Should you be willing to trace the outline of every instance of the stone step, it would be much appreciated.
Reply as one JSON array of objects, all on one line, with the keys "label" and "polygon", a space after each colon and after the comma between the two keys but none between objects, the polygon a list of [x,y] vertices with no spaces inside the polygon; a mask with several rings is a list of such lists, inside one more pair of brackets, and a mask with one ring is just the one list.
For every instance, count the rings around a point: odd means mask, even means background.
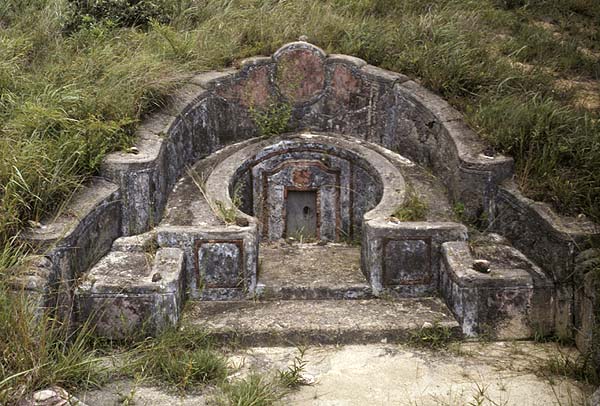
[{"label": "stone step", "polygon": [[257,296],[260,300],[267,301],[296,300],[362,300],[374,298],[371,287],[367,283],[350,285],[350,284],[306,286],[268,286],[259,281],[257,288]]},{"label": "stone step", "polygon": [[232,342],[237,345],[250,346],[258,345],[263,346],[332,344],[359,344],[381,342],[405,342],[424,328],[436,328],[443,329],[452,337],[461,337],[460,327],[445,304],[438,298],[396,299],[392,300],[308,300],[262,301],[200,302],[189,302],[183,315],[183,326],[207,329],[207,333],[218,341]]},{"label": "stone step", "polygon": [[360,247],[342,244],[330,243],[326,245],[320,245],[316,243],[297,243],[273,242],[260,244],[260,268],[258,274],[257,296],[262,300],[335,300],[368,299],[373,298],[371,289],[360,269]]}]

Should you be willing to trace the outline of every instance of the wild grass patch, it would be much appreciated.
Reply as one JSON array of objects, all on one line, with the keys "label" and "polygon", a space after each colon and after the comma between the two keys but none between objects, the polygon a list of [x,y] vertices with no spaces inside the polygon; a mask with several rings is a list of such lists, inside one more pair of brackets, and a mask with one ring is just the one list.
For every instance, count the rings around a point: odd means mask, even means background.
[{"label": "wild grass patch", "polygon": [[36,390],[42,389],[52,385],[58,385],[67,389],[97,387],[107,379],[106,368],[102,363],[103,358],[93,346],[93,331],[88,324],[74,330],[46,313],[40,314],[36,304],[29,300],[27,296],[18,292],[10,292],[4,285],[0,286],[0,404],[9,404]]},{"label": "wild grass patch", "polygon": [[125,353],[123,367],[120,371],[130,377],[142,377],[165,383],[171,387],[181,390],[188,390],[202,384],[219,384],[227,377],[228,369],[225,357],[212,344],[210,339],[202,331],[170,329],[156,338],[149,338],[134,345]]},{"label": "wild grass patch", "polygon": [[449,344],[454,341],[455,338],[450,328],[448,327],[437,324],[425,326],[410,332],[409,344],[419,348],[424,348],[437,350],[448,348]]}]

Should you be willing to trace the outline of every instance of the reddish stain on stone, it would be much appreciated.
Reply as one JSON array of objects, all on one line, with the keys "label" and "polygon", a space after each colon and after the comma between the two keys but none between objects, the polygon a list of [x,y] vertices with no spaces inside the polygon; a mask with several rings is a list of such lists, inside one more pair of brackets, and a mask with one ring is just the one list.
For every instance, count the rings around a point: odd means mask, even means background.
[{"label": "reddish stain on stone", "polygon": [[236,101],[246,107],[263,107],[268,104],[270,98],[269,75],[269,66],[260,66],[249,71],[246,78],[230,86],[224,86],[216,91],[218,95],[227,99]]},{"label": "reddish stain on stone", "polygon": [[351,69],[343,65],[336,65],[334,69],[331,86],[334,102],[337,106],[354,111],[364,107],[368,104],[370,89],[368,84],[359,76],[353,73]]},{"label": "reddish stain on stone", "polygon": [[299,169],[294,171],[293,176],[293,182],[297,187],[307,186],[310,184],[310,180],[311,174],[309,169],[305,168],[303,169]]},{"label": "reddish stain on stone", "polygon": [[294,49],[282,55],[278,62],[277,69],[277,84],[282,94],[294,103],[306,102],[316,96],[323,90],[325,79],[325,73],[322,59],[317,55],[309,50],[303,49]]}]

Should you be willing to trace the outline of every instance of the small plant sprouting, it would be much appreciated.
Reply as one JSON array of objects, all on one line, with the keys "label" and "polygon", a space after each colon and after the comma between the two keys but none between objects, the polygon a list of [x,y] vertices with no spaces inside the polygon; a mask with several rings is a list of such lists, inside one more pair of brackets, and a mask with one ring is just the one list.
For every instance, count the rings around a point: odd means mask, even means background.
[{"label": "small plant sprouting", "polygon": [[426,202],[410,187],[407,191],[407,197],[404,203],[395,210],[392,216],[401,221],[422,221],[426,220],[426,216],[428,211],[428,206]]},{"label": "small plant sprouting", "polygon": [[234,197],[233,206],[229,207],[221,201],[212,201],[207,194],[205,188],[205,181],[194,169],[188,169],[188,174],[201,193],[211,209],[214,215],[216,216],[227,225],[236,224],[237,214],[237,205],[241,199],[238,193],[234,193]]},{"label": "small plant sprouting", "polygon": [[465,222],[466,218],[465,217],[465,207],[464,203],[460,202],[458,202],[454,204],[453,208],[453,212],[455,216],[459,221],[464,222]]},{"label": "small plant sprouting", "polygon": [[229,207],[225,205],[222,201],[216,201],[214,202],[216,209],[216,213],[219,218],[226,224],[236,224],[236,217],[237,209],[234,207]]},{"label": "small plant sprouting", "polygon": [[305,379],[302,375],[308,362],[303,358],[306,352],[306,348],[299,348],[300,354],[295,357],[291,365],[285,370],[279,370],[279,378],[281,385],[287,388],[293,389],[299,387],[299,386],[308,384]]},{"label": "small plant sprouting", "polygon": [[252,106],[250,108],[250,112],[252,119],[258,128],[261,137],[268,138],[285,132],[288,130],[288,126],[291,116],[292,109],[290,104],[286,102],[277,102],[272,100],[268,102],[266,106],[259,108]]},{"label": "small plant sprouting", "polygon": [[597,386],[600,382],[600,377],[594,366],[594,362],[589,355],[584,355],[572,356],[561,352],[557,355],[541,363],[538,370],[539,374],[551,380],[553,376],[565,377]]}]

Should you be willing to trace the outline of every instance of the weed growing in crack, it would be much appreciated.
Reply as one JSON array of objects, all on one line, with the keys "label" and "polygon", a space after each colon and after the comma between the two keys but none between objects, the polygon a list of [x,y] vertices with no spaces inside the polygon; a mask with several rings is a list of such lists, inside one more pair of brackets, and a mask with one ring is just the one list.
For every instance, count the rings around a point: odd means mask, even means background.
[{"label": "weed growing in crack", "polygon": [[416,347],[434,349],[446,349],[453,340],[453,335],[451,329],[448,327],[440,325],[436,323],[431,326],[426,326],[411,332],[408,343]]},{"label": "weed growing in crack", "polygon": [[295,356],[291,366],[290,366],[285,370],[279,370],[279,380],[282,386],[289,388],[296,388],[306,383],[302,375],[308,362],[304,358],[306,350],[305,348],[299,348],[300,355]]},{"label": "weed growing in crack", "polygon": [[405,202],[394,211],[393,216],[400,221],[425,221],[429,209],[428,205],[412,188],[408,188]]},{"label": "weed growing in crack", "polygon": [[258,128],[260,136],[267,138],[287,132],[292,110],[290,103],[282,102],[270,101],[266,106],[258,108],[259,107],[250,107],[250,114],[255,124]]}]

